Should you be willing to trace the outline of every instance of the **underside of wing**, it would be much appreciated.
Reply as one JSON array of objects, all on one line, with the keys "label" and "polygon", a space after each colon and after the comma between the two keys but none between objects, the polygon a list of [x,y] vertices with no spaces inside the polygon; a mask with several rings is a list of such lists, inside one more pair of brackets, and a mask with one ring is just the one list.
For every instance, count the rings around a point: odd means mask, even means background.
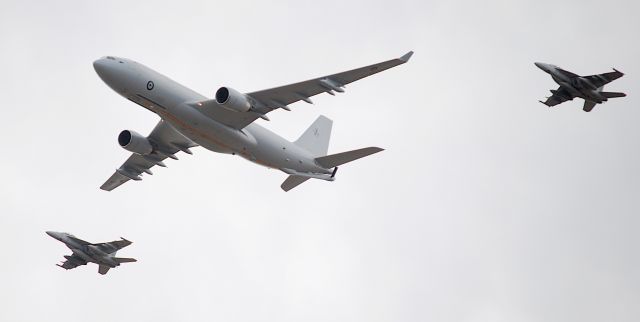
[{"label": "underside of wing", "polygon": [[247,106],[246,111],[236,111],[225,108],[224,103],[214,99],[193,103],[192,105],[210,117],[222,123],[237,129],[241,129],[259,118],[267,119],[266,114],[273,110],[280,108],[290,110],[288,105],[300,101],[312,103],[310,97],[323,93],[335,95],[335,92],[344,92],[344,86],[361,79],[405,63],[409,60],[414,52],[410,52],[401,57],[344,72],[333,74],[279,87],[243,94],[225,88],[225,94],[234,96],[229,100],[236,103],[241,102],[240,107]]},{"label": "underside of wing", "polygon": [[144,155],[133,153],[100,188],[103,190],[110,191],[130,180],[141,180],[141,174],[145,173],[150,175],[153,174],[150,169],[154,166],[166,167],[163,161],[167,158],[177,159],[175,154],[181,151],[191,154],[189,148],[197,145],[174,129],[171,125],[161,120],[156,126],[147,138],[153,149],[151,153]]},{"label": "underside of wing", "polygon": [[66,260],[60,264],[56,265],[67,270],[75,268],[82,265],[86,265],[87,263],[86,261],[81,258],[74,255],[66,255],[68,256],[64,256]]},{"label": "underside of wing", "polygon": [[556,90],[551,91],[553,95],[547,98],[548,99],[544,102],[540,101],[544,104],[550,107],[555,106],[562,103],[572,99],[575,98],[574,96],[562,87],[560,87]]},{"label": "underside of wing", "polygon": [[612,72],[595,75],[585,76],[584,78],[586,79],[592,84],[596,87],[599,88],[623,76],[624,74],[617,70],[615,68],[613,72]]}]

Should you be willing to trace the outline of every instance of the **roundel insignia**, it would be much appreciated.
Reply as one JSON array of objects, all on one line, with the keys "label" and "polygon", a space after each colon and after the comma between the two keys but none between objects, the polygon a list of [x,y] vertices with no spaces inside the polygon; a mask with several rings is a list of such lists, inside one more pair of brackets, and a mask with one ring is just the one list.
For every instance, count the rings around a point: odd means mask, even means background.
[{"label": "roundel insignia", "polygon": [[154,87],[154,83],[152,81],[148,81],[147,85],[146,86],[147,90],[152,90]]}]

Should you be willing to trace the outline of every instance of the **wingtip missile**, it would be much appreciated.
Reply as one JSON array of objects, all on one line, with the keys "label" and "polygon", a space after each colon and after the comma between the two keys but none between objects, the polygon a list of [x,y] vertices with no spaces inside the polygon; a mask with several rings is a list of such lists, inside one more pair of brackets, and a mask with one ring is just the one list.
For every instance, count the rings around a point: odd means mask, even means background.
[{"label": "wingtip missile", "polygon": [[414,52],[412,51],[410,51],[398,59],[402,60],[401,61],[405,62],[405,63],[409,61],[412,56]]}]

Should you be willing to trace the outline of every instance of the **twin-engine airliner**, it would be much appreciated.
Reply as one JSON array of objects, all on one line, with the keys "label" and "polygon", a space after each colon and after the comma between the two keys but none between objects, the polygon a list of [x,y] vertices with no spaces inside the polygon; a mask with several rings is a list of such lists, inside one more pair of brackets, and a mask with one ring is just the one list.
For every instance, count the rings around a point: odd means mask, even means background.
[{"label": "twin-engine airliner", "polygon": [[100,188],[110,191],[130,180],[140,180],[143,173],[151,175],[152,166],[165,167],[164,160],[168,158],[177,159],[175,154],[181,151],[192,155],[190,148],[200,146],[215,152],[237,155],[255,163],[271,168],[278,169],[290,176],[280,185],[283,190],[288,191],[312,178],[334,181],[338,166],[384,150],[377,147],[370,147],[328,155],[328,148],[333,121],[321,115],[296,141],[290,142],[253,122],[258,119],[269,120],[266,114],[276,109],[290,110],[290,104],[300,101],[312,104],[310,97],[323,93],[333,95],[344,92],[344,86],[363,78],[407,62],[414,52],[410,52],[399,58],[352,70],[279,87],[244,94],[229,87],[221,87],[216,91],[214,99],[210,99],[133,60],[110,56],[96,60],[93,64],[95,71],[106,84],[120,95],[160,116],[161,120],[147,137],[131,130],[123,130],[118,137],[119,146],[133,153]]}]

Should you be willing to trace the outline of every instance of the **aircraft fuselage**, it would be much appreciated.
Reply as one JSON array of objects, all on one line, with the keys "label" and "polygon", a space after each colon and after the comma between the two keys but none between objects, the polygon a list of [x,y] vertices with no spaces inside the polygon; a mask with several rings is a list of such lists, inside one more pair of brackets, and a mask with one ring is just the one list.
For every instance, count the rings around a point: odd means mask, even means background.
[{"label": "aircraft fuselage", "polygon": [[240,130],[235,129],[218,122],[207,116],[191,104],[206,100],[206,97],[137,62],[122,58],[108,56],[95,61],[94,68],[103,81],[118,94],[155,113],[171,125],[174,129],[193,142],[209,150],[220,153],[237,154],[250,161],[270,168],[287,169],[308,173],[332,174],[332,170],[321,167],[314,160],[316,156],[257,124],[253,123]]},{"label": "aircraft fuselage", "polygon": [[573,75],[556,66],[548,64],[536,63],[539,68],[551,75],[553,80],[562,87],[575,96],[599,104],[607,101],[607,98],[600,94],[601,89],[600,89],[595,86],[587,79],[583,77]]}]

